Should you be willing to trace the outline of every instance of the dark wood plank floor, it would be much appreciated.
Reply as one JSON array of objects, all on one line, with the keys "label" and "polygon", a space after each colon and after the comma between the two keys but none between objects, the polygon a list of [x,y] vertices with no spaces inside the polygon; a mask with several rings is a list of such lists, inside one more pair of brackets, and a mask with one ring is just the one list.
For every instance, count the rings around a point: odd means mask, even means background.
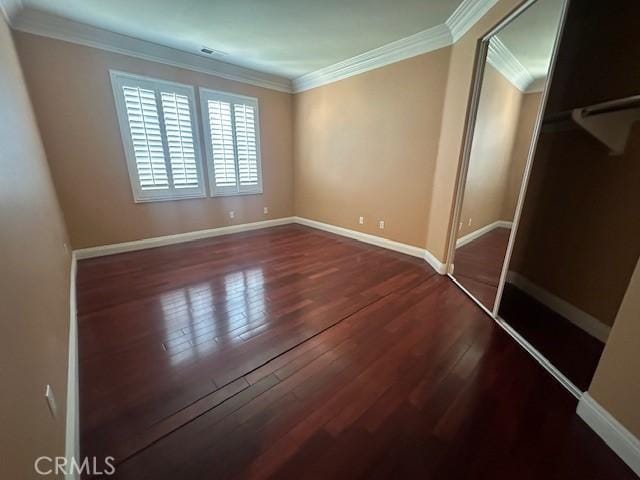
[{"label": "dark wood plank floor", "polygon": [[78,274],[82,454],[117,457],[116,478],[134,479],[267,478],[570,478],[633,478],[631,471],[575,416],[576,401],[445,277],[437,276],[423,261],[300,226],[281,227],[80,262]]},{"label": "dark wood plank floor", "polygon": [[591,382],[604,348],[604,343],[593,337],[544,305],[534,299],[511,284],[507,283],[504,289],[500,306],[499,315],[506,321],[540,352],[582,391],[586,391]]},{"label": "dark wood plank floor", "polygon": [[493,310],[498,285],[511,230],[507,228],[495,228],[476,239],[456,249],[454,261],[454,275],[457,280],[484,305],[490,310]]}]

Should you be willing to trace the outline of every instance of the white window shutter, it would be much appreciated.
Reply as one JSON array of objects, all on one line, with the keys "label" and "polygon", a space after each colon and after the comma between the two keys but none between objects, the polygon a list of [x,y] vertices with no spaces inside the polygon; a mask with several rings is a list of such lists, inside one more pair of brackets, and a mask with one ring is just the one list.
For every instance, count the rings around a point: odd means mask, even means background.
[{"label": "white window shutter", "polygon": [[211,164],[215,188],[219,190],[227,188],[235,189],[237,186],[237,178],[231,109],[231,103],[215,100],[207,100],[207,108],[209,119],[209,128],[212,153]]},{"label": "white window shutter", "polygon": [[166,92],[161,92],[163,116],[168,146],[171,170],[171,175],[175,189],[190,188],[197,188],[199,180],[195,151],[193,129],[191,121],[191,113],[188,98],[183,95],[179,95],[174,92]]},{"label": "white window shutter", "polygon": [[202,157],[200,153],[194,110],[194,88],[183,85],[112,71],[111,75],[115,101],[135,201],[147,201],[202,197],[206,194],[202,175]]},{"label": "white window shutter", "polygon": [[238,163],[238,174],[240,190],[254,188],[258,185],[259,179],[255,123],[255,112],[253,107],[249,105],[236,103],[234,106],[234,113],[236,132],[236,139]]},{"label": "white window shutter", "polygon": [[209,166],[211,195],[226,195],[262,193],[261,162],[259,140],[258,99],[200,88],[200,92],[203,123],[205,130],[207,155]]},{"label": "white window shutter", "polygon": [[141,189],[145,190],[162,188],[167,189],[169,185],[160,127],[159,118],[154,91],[135,87],[123,86],[123,92],[131,137],[133,145],[136,166]]}]

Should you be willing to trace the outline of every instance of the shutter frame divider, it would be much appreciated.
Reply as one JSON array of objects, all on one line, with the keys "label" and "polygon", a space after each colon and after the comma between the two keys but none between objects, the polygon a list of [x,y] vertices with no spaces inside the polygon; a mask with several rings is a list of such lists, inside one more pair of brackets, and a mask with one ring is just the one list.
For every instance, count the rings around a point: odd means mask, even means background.
[{"label": "shutter frame divider", "polygon": [[171,164],[168,142],[168,138],[166,132],[164,109],[162,105],[161,92],[159,86],[155,85],[155,97],[156,107],[158,112],[162,143],[164,154],[165,166],[167,173],[170,191],[175,189],[173,175],[173,170]]},{"label": "shutter frame divider", "polygon": [[230,102],[230,109],[232,138],[234,157],[235,170],[236,182],[236,189],[238,193],[240,190],[240,183],[239,164],[237,142],[236,124],[235,117],[235,106],[233,102]]}]

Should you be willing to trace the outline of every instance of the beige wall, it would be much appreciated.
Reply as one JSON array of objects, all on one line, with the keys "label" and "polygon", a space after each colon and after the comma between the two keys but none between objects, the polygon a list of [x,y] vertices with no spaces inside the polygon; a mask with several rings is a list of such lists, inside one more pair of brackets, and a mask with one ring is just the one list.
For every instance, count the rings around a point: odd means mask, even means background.
[{"label": "beige wall", "polygon": [[444,262],[451,226],[454,195],[459,169],[464,134],[466,127],[468,106],[475,60],[477,43],[490,29],[498,23],[512,10],[523,2],[520,0],[499,0],[467,33],[452,46],[447,85],[445,94],[436,165],[434,172],[432,197],[429,208],[426,249]]},{"label": "beige wall", "polygon": [[[426,227],[431,192],[450,49],[444,48],[295,95],[294,106],[295,212],[300,216],[384,237],[423,248],[426,240]],[[377,226],[379,220],[385,220],[385,230],[379,230]],[[359,225],[357,218],[365,216],[365,225]]]},{"label": "beige wall", "polygon": [[513,220],[504,216],[511,207],[506,204],[508,197],[513,149],[517,131],[523,94],[499,72],[487,63],[484,72],[473,139],[460,219],[459,237],[466,235],[499,220]]},{"label": "beige wall", "polygon": [[[92,48],[23,33],[15,33],[17,46],[60,201],[65,214],[73,249],[114,243],[288,216],[293,215],[292,146],[292,95]],[[257,97],[259,101],[264,194],[134,204],[116,114],[109,75],[109,68],[197,86],[202,86]],[[229,210],[235,210],[235,219],[231,221],[228,215]],[[263,215],[263,206],[269,207],[269,215]]]},{"label": "beige wall", "polygon": [[518,197],[520,193],[525,167],[532,141],[534,126],[541,105],[542,97],[542,92],[526,93],[522,97],[519,118],[511,157],[511,161],[505,203],[505,210],[503,213],[503,219],[512,221],[515,215]]},{"label": "beige wall", "polygon": [[640,350],[638,344],[640,336],[640,262],[638,262],[612,329],[589,390],[590,395],[598,402],[633,434],[640,439],[640,383],[639,379],[640,365]]},{"label": "beige wall", "polygon": [[[427,249],[443,260],[448,228],[477,39],[509,12],[520,1],[502,0],[454,45],[293,96],[286,94],[78,45],[17,32],[16,41],[58,193],[66,218],[73,248],[80,248],[229,225],[228,210],[236,211],[236,224],[295,214],[375,234]],[[242,196],[134,204],[131,193],[108,75],[109,68],[259,97],[260,103],[264,185],[264,195]],[[377,220],[386,220],[385,231],[377,229]],[[365,226],[356,224],[359,215],[365,216]],[[269,206],[270,215],[262,215],[262,206]]]},{"label": "beige wall", "polygon": [[[3,17],[0,15],[0,262],[2,272],[0,279],[0,389],[0,478],[13,479],[42,478],[33,471],[33,461],[40,455],[64,455],[64,444],[69,315],[69,278],[70,256],[65,250],[66,235],[63,218],[58,203],[11,36]],[[58,407],[57,418],[52,418],[45,402],[45,384],[52,384]]]}]

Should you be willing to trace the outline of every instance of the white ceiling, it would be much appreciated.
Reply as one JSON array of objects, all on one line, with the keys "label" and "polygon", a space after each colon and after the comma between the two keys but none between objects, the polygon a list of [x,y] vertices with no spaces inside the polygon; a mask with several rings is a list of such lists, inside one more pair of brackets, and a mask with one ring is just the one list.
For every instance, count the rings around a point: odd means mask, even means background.
[{"label": "white ceiling", "polygon": [[512,54],[535,80],[546,76],[550,62],[555,38],[562,8],[562,2],[558,0],[539,0],[496,35]]},{"label": "white ceiling", "polygon": [[462,0],[119,0],[21,0],[25,7],[45,12],[121,34],[198,54],[203,45],[228,54],[212,56],[218,60],[289,78],[295,78],[443,23],[455,10]]}]

